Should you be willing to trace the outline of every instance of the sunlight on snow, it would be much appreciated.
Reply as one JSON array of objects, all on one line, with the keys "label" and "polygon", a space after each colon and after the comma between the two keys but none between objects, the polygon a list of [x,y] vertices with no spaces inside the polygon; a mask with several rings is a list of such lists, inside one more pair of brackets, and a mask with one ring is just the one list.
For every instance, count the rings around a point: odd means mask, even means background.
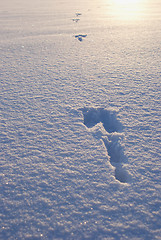
[{"label": "sunlight on snow", "polygon": [[144,9],[144,5],[145,1],[143,0],[111,0],[110,3],[111,13],[113,17],[120,20],[133,21],[138,20],[140,17]]}]

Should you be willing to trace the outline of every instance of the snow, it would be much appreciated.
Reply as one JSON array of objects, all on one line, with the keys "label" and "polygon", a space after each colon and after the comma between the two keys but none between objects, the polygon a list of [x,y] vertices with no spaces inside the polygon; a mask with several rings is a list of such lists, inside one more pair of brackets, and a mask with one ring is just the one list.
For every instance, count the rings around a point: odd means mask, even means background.
[{"label": "snow", "polygon": [[160,24],[161,20],[160,13],[161,5],[160,1],[143,1],[140,7],[133,12],[132,18],[126,20],[126,15],[122,16],[110,0],[81,1],[33,0],[24,1],[14,0],[7,0],[0,3],[0,77],[1,81],[0,104],[0,148],[0,169],[0,239],[92,239],[161,239],[161,153],[160,149],[161,121],[160,91],[161,73],[160,66],[161,58],[160,43],[161,35]]}]

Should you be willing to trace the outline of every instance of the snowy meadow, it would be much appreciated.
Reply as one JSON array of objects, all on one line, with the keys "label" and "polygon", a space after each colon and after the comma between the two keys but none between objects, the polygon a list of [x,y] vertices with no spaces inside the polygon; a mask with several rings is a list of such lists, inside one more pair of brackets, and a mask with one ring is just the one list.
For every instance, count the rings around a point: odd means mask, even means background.
[{"label": "snowy meadow", "polygon": [[64,240],[92,240],[161,239],[161,76],[161,0],[86,0],[59,0],[11,0],[0,1],[0,79],[1,83],[0,96],[0,229],[0,240],[51,240],[55,239]]}]

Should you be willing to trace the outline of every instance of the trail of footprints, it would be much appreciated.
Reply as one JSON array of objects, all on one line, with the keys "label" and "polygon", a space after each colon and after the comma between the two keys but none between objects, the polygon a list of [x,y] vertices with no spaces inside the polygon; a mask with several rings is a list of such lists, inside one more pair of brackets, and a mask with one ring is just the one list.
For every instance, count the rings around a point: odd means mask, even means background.
[{"label": "trail of footprints", "polygon": [[110,163],[115,169],[115,177],[119,182],[123,183],[127,183],[130,179],[130,175],[128,173],[124,168],[123,163],[127,160],[125,155],[124,154],[123,146],[122,146],[120,141],[123,136],[123,134],[121,133],[123,125],[117,120],[116,116],[116,112],[114,111],[107,110],[103,108],[85,108],[81,109],[81,110],[83,114],[84,118],[84,125],[88,128],[98,137],[103,141],[105,147],[106,147]]},{"label": "trail of footprints", "polygon": [[[78,34],[74,36],[76,37],[75,38],[79,40],[80,42],[84,41],[82,40],[87,37],[87,34]],[[77,12],[79,13],[75,13],[76,17],[77,18],[73,18],[72,21],[76,23],[78,23],[79,20],[80,22],[80,18],[77,17],[79,17],[83,14],[81,13]]]}]

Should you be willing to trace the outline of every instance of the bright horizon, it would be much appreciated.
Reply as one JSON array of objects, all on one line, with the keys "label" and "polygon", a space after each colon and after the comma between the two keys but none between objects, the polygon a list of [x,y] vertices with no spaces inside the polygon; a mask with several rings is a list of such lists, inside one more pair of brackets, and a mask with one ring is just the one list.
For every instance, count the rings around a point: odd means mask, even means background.
[{"label": "bright horizon", "polygon": [[140,17],[143,12],[145,13],[145,0],[111,0],[110,2],[111,10],[111,14],[112,14],[114,18],[121,20],[130,21],[136,21],[140,19]]}]

